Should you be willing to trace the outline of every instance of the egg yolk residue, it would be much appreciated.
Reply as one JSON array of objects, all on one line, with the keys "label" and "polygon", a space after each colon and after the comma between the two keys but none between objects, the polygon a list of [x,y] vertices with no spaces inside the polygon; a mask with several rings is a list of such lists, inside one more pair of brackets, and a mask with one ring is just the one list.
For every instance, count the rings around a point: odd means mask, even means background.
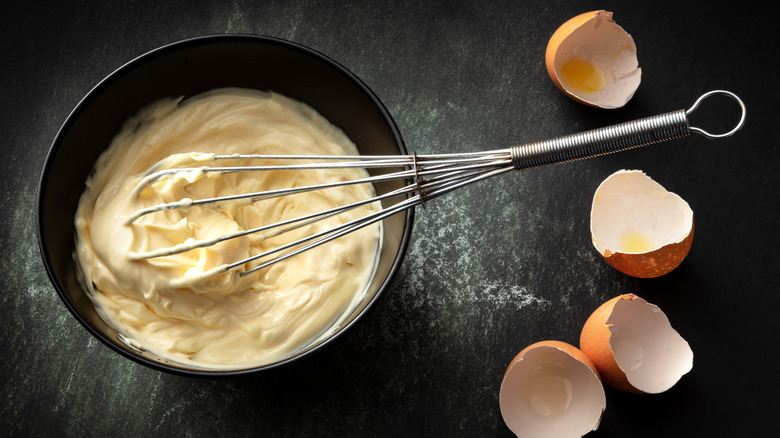
[{"label": "egg yolk residue", "polygon": [[620,241],[620,247],[623,252],[630,253],[637,253],[646,252],[654,249],[658,246],[646,236],[636,231],[630,231],[623,235]]},{"label": "egg yolk residue", "polygon": [[565,62],[559,71],[560,78],[568,87],[576,91],[589,93],[593,93],[599,91],[604,87],[606,82],[604,70],[592,62],[582,57],[573,57]]}]

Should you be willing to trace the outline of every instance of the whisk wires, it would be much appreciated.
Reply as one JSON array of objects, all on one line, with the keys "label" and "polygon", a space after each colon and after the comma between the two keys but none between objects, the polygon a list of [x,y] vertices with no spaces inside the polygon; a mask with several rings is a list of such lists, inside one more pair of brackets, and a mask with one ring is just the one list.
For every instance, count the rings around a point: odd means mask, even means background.
[{"label": "whisk wires", "polygon": [[[257,233],[264,238],[271,238],[353,209],[380,202],[383,207],[361,217],[244,259],[225,265],[224,270],[229,270],[257,261],[257,265],[243,271],[239,275],[246,275],[414,207],[471,183],[513,170],[511,152],[507,149],[490,152],[432,155],[384,156],[337,156],[327,155],[308,156],[240,154],[210,156],[212,162],[240,159],[245,160],[281,161],[279,163],[256,166],[216,166],[184,167],[161,170],[155,165],[134,190],[136,196],[154,182],[180,174],[197,172],[223,174],[242,172],[259,172],[285,170],[298,171],[357,168],[370,169],[399,169],[394,171],[351,180],[193,200],[188,198],[178,201],[159,204],[140,210],[126,220],[128,225],[149,214],[172,209],[180,209],[248,198],[252,202],[318,190],[326,190],[353,184],[373,184],[387,181],[406,180],[405,186],[371,198],[272,224],[206,239],[192,240],[169,247],[140,252],[129,252],[130,259],[139,260],[173,255]],[[394,203],[392,198],[403,198]],[[294,163],[305,159],[307,163]]]}]

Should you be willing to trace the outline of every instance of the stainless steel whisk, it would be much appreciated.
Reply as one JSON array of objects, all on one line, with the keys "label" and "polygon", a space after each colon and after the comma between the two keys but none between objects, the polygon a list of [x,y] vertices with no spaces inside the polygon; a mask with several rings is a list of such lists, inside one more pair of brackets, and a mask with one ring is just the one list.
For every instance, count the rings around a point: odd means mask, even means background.
[{"label": "stainless steel whisk", "polygon": [[[131,259],[140,260],[176,254],[197,248],[207,247],[223,241],[261,232],[274,236],[367,204],[401,196],[406,198],[394,204],[326,231],[320,232],[260,254],[222,266],[214,275],[260,260],[258,265],[244,271],[239,275],[246,275],[401,212],[464,186],[513,170],[521,170],[608,154],[690,135],[696,133],[708,138],[721,138],[730,136],[742,128],[746,114],[745,105],[736,94],[724,90],[715,90],[702,94],[688,110],[680,110],[548,140],[514,146],[508,149],[460,154],[368,156],[212,155],[210,160],[247,159],[280,160],[311,159],[327,161],[313,164],[283,164],[266,166],[175,168],[160,170],[165,160],[147,171],[135,191],[136,195],[153,182],[183,172],[223,173],[278,170],[306,170],[328,168],[398,168],[393,172],[350,181],[194,200],[189,199],[153,206],[137,212],[125,222],[130,225],[143,216],[164,210],[180,209],[238,199],[249,199],[253,201],[352,184],[360,184],[402,179],[409,182],[404,187],[369,199],[301,217],[221,236],[179,244],[173,247],[128,254]],[[713,134],[702,129],[690,126],[688,117],[707,97],[719,94],[729,96],[741,106],[741,116],[735,127],[723,134]]]}]

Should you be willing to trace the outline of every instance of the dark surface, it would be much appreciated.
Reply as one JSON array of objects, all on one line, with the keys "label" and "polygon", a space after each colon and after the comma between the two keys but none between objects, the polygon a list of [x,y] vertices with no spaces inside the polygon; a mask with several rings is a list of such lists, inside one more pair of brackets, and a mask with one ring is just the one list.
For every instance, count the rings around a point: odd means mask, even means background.
[{"label": "dark surface", "polygon": [[[100,2],[4,3],[0,14],[1,74],[4,106],[0,126],[2,144],[2,294],[0,331],[2,398],[0,435],[137,436],[511,436],[498,411],[498,389],[505,366],[526,345],[545,338],[577,343],[583,321],[601,302],[630,291],[660,306],[694,351],[694,369],[666,394],[637,396],[607,389],[607,407],[600,429],[587,436],[772,436],[778,427],[778,364],[777,189],[777,82],[771,65],[777,58],[778,25],[767,10],[747,4],[723,7],[711,2],[346,2]],[[131,362],[94,340],[66,310],[47,278],[37,248],[34,214],[38,178],[49,146],[65,118],[87,92],[114,69],[149,50],[183,38],[220,33],[252,33],[288,39],[324,53],[350,69],[373,89],[394,116],[409,149],[421,153],[472,151],[505,147],[686,107],[702,92],[721,87],[738,93],[748,106],[745,128],[731,139],[707,141],[697,136],[606,157],[503,176],[453,193],[418,210],[410,251],[392,288],[351,332],[321,352],[291,366],[248,378],[216,381],[167,375]],[[696,236],[689,256],[677,270],[657,280],[639,280],[620,274],[602,261],[590,243],[588,216],[593,191],[604,178],[620,168],[638,168],[688,201],[696,217]],[[615,20],[634,36],[643,70],[643,84],[626,108],[608,111],[584,107],[563,96],[550,81],[543,66],[546,43],[557,26],[580,12],[602,8],[615,11]],[[702,127],[713,121],[692,117]]]}]

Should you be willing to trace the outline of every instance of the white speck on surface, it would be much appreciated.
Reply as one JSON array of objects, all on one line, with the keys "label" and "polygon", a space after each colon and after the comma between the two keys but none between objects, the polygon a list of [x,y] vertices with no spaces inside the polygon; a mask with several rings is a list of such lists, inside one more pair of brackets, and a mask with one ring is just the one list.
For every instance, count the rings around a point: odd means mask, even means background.
[{"label": "white speck on surface", "polygon": [[32,299],[36,299],[44,294],[49,294],[49,289],[40,284],[32,283],[26,287],[27,296]]},{"label": "white speck on surface", "polygon": [[542,305],[551,305],[550,301],[536,296],[529,292],[526,287],[508,284],[503,284],[496,282],[491,283],[487,283],[481,293],[477,294],[478,299],[485,301],[497,308],[502,308],[508,306],[512,306],[519,310],[529,305],[535,304]]},{"label": "white speck on surface", "polygon": [[240,33],[244,31],[246,27],[244,20],[244,14],[241,7],[240,2],[233,1],[227,24],[226,33]]},{"label": "white speck on surface", "polygon": [[148,412],[150,418],[154,411],[155,402],[158,395],[160,385],[162,380],[161,378],[161,374],[157,374],[154,384],[149,397]]}]

